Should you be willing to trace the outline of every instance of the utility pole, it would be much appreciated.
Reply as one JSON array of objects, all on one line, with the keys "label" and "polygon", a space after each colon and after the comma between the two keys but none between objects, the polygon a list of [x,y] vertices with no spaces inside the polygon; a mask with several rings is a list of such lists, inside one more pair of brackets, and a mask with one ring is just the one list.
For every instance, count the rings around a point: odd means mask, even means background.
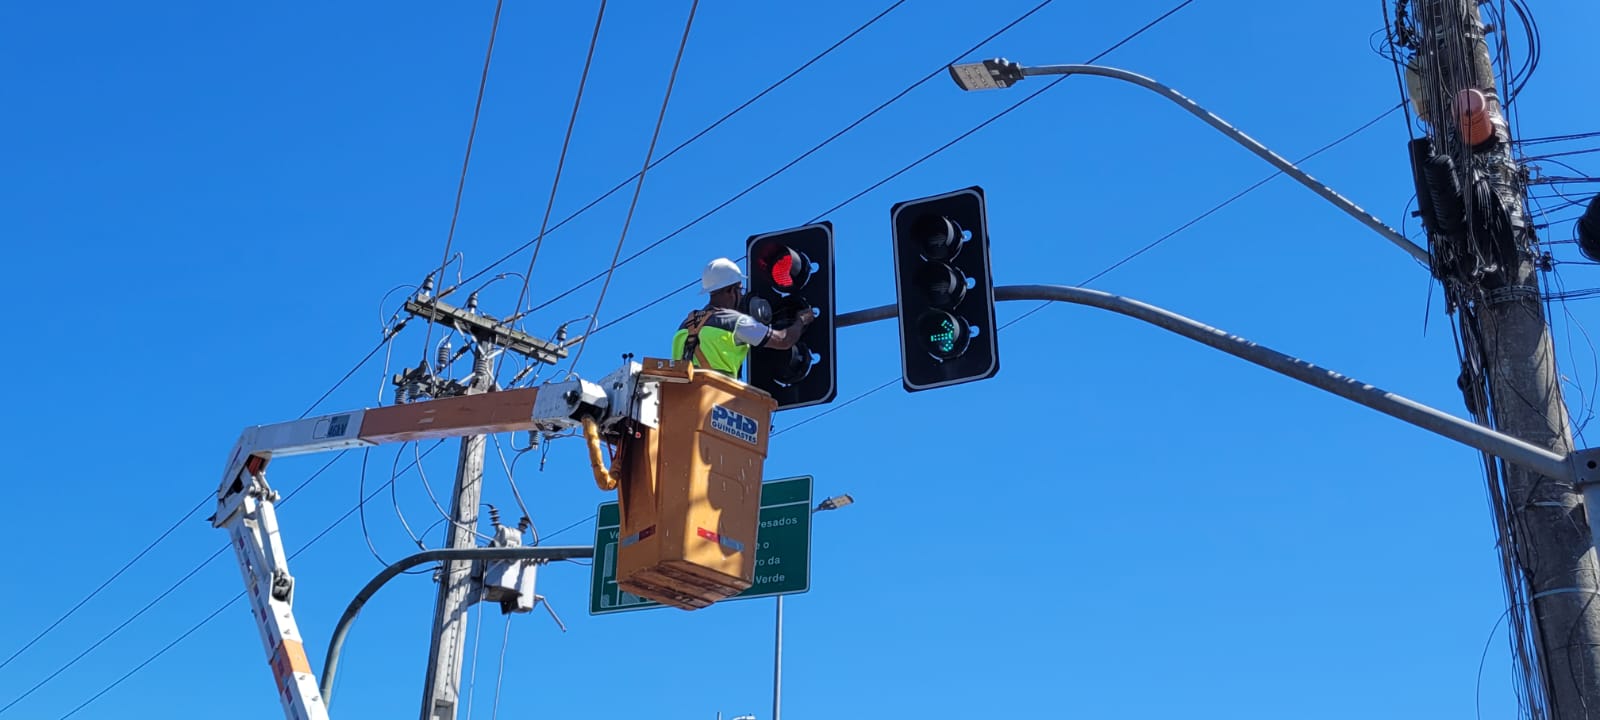
[{"label": "utility pole", "polygon": [[[439,378],[429,371],[426,360],[418,367],[395,377],[397,399],[424,396],[438,398],[498,391],[493,364],[496,347],[552,365],[567,355],[561,346],[531,337],[494,318],[478,313],[475,292],[464,310],[424,296],[406,302],[407,313],[456,329],[472,339],[473,373],[467,384]],[[421,720],[456,720],[470,605],[483,599],[481,581],[473,560],[445,561],[438,573],[438,587],[423,698]],[[477,434],[462,437],[451,504],[447,549],[477,548],[477,529],[486,445],[485,435]],[[449,347],[445,344],[438,354],[436,372],[444,372],[450,361]]]},{"label": "utility pole", "polygon": [[[1430,235],[1434,273],[1443,283],[1451,308],[1460,314],[1465,357],[1461,382],[1470,410],[1503,432],[1565,456],[1573,450],[1539,283],[1541,253],[1523,205],[1525,179],[1514,155],[1486,35],[1506,28],[1486,29],[1475,0],[1411,0],[1413,31],[1406,21],[1407,2],[1396,3],[1398,41],[1416,53],[1409,66],[1412,98],[1429,128],[1429,146],[1413,149],[1421,213]],[[1553,720],[1579,720],[1600,709],[1600,608],[1594,543],[1579,490],[1572,483],[1544,476],[1518,465],[1503,462],[1507,503],[1496,503],[1502,543],[1512,546],[1507,587],[1526,587],[1526,598],[1512,597],[1512,614],[1524,612],[1516,603],[1531,603],[1532,634],[1543,677],[1534,679],[1544,690]],[[1536,703],[1529,711],[1540,718]]]},{"label": "utility pole", "polygon": [[[439,573],[434,622],[424,692],[423,720],[455,720],[457,714],[459,682],[463,665],[468,611],[478,593],[473,576],[474,562],[466,560],[445,562]],[[462,437],[451,505],[447,549],[476,548],[476,532],[486,446],[485,435],[471,435]],[[491,361],[482,347],[474,350],[474,374],[467,394],[485,393],[492,384]]]}]

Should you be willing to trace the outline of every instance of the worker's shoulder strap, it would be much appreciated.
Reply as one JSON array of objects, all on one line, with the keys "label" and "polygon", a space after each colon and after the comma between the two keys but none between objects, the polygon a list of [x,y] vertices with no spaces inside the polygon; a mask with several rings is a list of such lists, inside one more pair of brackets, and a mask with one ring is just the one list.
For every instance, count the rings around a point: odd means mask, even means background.
[{"label": "worker's shoulder strap", "polygon": [[703,368],[711,367],[710,363],[700,345],[699,333],[715,315],[715,309],[699,309],[691,312],[684,322],[682,326],[688,332],[685,340],[683,356],[679,360],[686,359],[692,356],[696,366]]}]

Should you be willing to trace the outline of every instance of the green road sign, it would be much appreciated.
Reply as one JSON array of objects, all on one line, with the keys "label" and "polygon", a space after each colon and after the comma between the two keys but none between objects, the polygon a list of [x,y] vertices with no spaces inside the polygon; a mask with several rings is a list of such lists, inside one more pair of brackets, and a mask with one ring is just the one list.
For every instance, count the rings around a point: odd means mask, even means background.
[{"label": "green road sign", "polygon": [[[764,482],[761,491],[755,576],[752,586],[730,600],[807,592],[809,588],[809,548],[812,501],[812,476],[804,476]],[[618,505],[614,501],[599,505],[594,546],[596,552],[591,575],[590,613],[594,615],[661,607],[658,603],[621,590],[616,583],[616,553],[620,524]]]}]

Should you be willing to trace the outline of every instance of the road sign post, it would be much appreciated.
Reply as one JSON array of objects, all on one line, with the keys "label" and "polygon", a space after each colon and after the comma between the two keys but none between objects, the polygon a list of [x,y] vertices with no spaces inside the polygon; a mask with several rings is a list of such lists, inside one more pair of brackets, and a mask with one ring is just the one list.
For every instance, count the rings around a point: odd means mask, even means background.
[{"label": "road sign post", "polygon": [[[752,586],[729,600],[802,593],[809,590],[809,566],[813,477],[801,476],[762,483],[755,576]],[[595,615],[660,607],[659,603],[623,591],[616,585],[616,557],[620,520],[617,502],[607,502],[599,505],[594,546],[595,554],[591,577],[590,615]]]}]

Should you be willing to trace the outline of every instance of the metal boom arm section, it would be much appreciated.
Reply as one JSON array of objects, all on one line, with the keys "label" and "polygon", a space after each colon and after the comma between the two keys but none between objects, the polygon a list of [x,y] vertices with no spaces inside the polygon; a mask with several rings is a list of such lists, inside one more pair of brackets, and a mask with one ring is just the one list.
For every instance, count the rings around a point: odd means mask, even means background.
[{"label": "metal boom arm section", "polygon": [[288,720],[328,720],[328,707],[312,672],[293,613],[294,578],[289,571],[275,513],[276,492],[267,484],[265,470],[272,458],[419,440],[518,431],[553,433],[581,426],[586,418],[608,431],[624,418],[654,428],[660,395],[654,383],[640,380],[640,363],[629,362],[597,383],[575,378],[546,385],[329,414],[244,430],[229,456],[219,489],[213,526],[227,530],[241,568],[249,601]]},{"label": "metal boom arm section", "polygon": [[294,581],[287,568],[287,561],[279,533],[274,506],[277,495],[266,483],[264,473],[265,461],[253,456],[234,483],[219,496],[219,510],[213,521],[216,526],[227,529],[243,575],[247,594],[258,626],[281,701],[290,720],[327,720],[328,714],[310,666],[292,610]]}]

